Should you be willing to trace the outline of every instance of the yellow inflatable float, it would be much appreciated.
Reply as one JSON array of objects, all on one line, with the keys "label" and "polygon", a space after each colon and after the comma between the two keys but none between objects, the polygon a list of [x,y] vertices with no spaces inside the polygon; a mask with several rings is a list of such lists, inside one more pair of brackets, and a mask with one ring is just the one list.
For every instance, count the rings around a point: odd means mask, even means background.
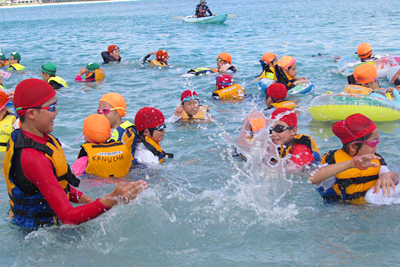
[{"label": "yellow inflatable float", "polygon": [[343,93],[335,94],[328,92],[313,99],[310,104],[309,112],[313,119],[320,121],[330,121],[343,120],[349,116],[356,113],[360,113],[368,117],[372,120],[378,122],[400,120],[400,104],[395,101],[382,96],[377,96],[377,94],[370,95],[366,95],[364,91],[357,92],[358,88],[348,88],[348,90],[353,90],[353,94]]}]

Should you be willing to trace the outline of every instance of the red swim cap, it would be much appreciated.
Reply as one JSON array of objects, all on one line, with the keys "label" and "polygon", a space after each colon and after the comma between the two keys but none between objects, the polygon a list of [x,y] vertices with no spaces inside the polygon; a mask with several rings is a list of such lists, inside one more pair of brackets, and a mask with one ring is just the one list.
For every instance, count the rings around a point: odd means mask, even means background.
[{"label": "red swim cap", "polygon": [[216,79],[216,83],[218,90],[223,89],[230,86],[234,84],[234,81],[232,76],[224,74],[225,75],[219,75]]},{"label": "red swim cap", "polygon": [[27,111],[26,109],[22,110],[20,108],[28,108],[35,107],[39,106],[47,101],[56,95],[56,93],[52,86],[46,82],[42,80],[36,79],[27,79],[20,82],[16,87],[13,100],[16,111],[19,116],[23,116]]},{"label": "red swim cap", "polygon": [[151,107],[145,107],[141,109],[140,109],[137,113],[134,120],[137,131],[140,132],[146,129],[154,128],[164,123],[165,119],[163,113],[159,110],[155,108]]},{"label": "red swim cap", "polygon": [[164,61],[164,58],[165,60],[168,56],[168,55],[167,51],[163,50],[159,50],[158,52],[157,50],[156,57],[158,61]]},{"label": "red swim cap", "polygon": [[182,102],[188,97],[193,99],[194,100],[199,100],[199,98],[197,92],[189,90],[185,90],[181,95],[181,102]]},{"label": "red swim cap", "polygon": [[333,133],[339,138],[340,138],[343,144],[356,140],[369,134],[377,128],[375,124],[372,120],[365,116],[359,113],[348,116],[345,120],[335,122],[332,128]]},{"label": "red swim cap", "polygon": [[278,119],[278,120],[286,123],[291,127],[297,127],[297,117],[296,112],[288,108],[277,108],[272,114],[272,119]]},{"label": "red swim cap", "polygon": [[274,83],[267,88],[267,95],[277,100],[281,100],[287,97],[287,90],[286,86],[280,83]]}]

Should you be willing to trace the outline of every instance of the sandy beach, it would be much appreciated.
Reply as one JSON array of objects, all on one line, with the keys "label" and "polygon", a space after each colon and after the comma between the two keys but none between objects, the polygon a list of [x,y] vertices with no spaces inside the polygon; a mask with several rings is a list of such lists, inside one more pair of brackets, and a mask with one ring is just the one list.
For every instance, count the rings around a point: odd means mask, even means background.
[{"label": "sandy beach", "polygon": [[4,6],[0,6],[0,8],[16,8],[33,7],[44,6],[63,5],[83,4],[103,3],[112,2],[119,2],[138,1],[136,0],[97,0],[95,1],[83,1],[63,2],[50,3],[32,4],[15,4]]}]

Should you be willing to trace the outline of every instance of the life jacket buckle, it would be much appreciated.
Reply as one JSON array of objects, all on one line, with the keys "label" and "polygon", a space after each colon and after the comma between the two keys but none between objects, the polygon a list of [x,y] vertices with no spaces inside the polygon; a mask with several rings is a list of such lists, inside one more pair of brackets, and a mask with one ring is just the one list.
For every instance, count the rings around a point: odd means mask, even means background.
[{"label": "life jacket buckle", "polygon": [[29,138],[25,138],[23,142],[23,147],[32,148],[34,145],[33,139]]}]

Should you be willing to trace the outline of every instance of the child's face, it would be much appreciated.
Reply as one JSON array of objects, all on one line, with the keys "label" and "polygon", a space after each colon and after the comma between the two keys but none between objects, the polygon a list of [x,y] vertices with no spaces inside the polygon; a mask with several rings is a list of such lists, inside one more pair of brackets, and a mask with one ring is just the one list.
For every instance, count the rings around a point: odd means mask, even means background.
[{"label": "child's face", "polygon": [[297,63],[295,63],[287,70],[287,74],[292,77],[294,77],[292,78],[296,77],[297,73]]},{"label": "child's face", "polygon": [[10,56],[9,59],[9,63],[12,64],[18,63],[18,60],[13,58],[13,56]]},{"label": "child's face", "polygon": [[[103,113],[101,114],[105,116],[109,119],[111,127],[114,129],[120,125],[121,123],[121,118],[117,110],[109,110],[111,111],[107,114]],[[104,101],[100,101],[99,103],[99,107],[102,111],[103,108],[107,108],[112,109],[114,108],[108,103]]]},{"label": "child's face", "polygon": [[[364,143],[359,150],[358,149],[357,155],[361,155],[373,153],[377,150],[378,146],[378,145],[375,147],[374,148],[370,146],[366,143]],[[371,136],[365,141],[373,141],[378,139],[379,137],[379,133],[378,129],[375,129],[371,134]]]},{"label": "child's face", "polygon": [[161,131],[155,129],[152,136],[151,137],[155,142],[160,143],[162,141],[163,141],[166,130],[164,129]]},{"label": "child's face", "polygon": [[371,82],[366,84],[367,87],[373,89],[378,89],[378,81],[375,81],[375,80]]},{"label": "child's face", "polygon": [[219,69],[226,64],[228,63],[224,60],[220,58],[218,58],[217,61],[217,68]]},{"label": "child's face", "polygon": [[116,47],[110,54],[114,59],[119,59],[120,55],[120,51],[119,48]]},{"label": "child's face", "polygon": [[276,126],[280,125],[284,127],[284,129],[281,133],[275,132],[277,131],[272,131],[271,136],[271,141],[276,145],[283,145],[286,143],[290,142],[296,134],[297,130],[297,127],[292,128],[294,129],[289,129],[289,125],[286,122],[278,121],[273,125],[272,129],[275,129]]},{"label": "child's face", "polygon": [[186,113],[191,116],[194,116],[199,110],[200,104],[199,106],[199,102],[200,101],[191,99],[188,101],[184,101],[183,103],[183,107]]},{"label": "child's face", "polygon": [[[58,115],[58,111],[56,108],[54,112],[44,109],[39,109],[41,110],[37,110],[38,114],[35,118],[34,122],[35,124],[34,128],[35,127],[39,132],[44,133],[49,133],[53,131],[55,117]],[[57,104],[57,100],[56,95],[49,100],[40,106],[44,107],[48,107],[53,104]]]},{"label": "child's face", "polygon": [[46,72],[45,74],[42,70],[41,75],[42,79],[47,82],[49,80],[50,76],[50,74],[49,76]]}]

